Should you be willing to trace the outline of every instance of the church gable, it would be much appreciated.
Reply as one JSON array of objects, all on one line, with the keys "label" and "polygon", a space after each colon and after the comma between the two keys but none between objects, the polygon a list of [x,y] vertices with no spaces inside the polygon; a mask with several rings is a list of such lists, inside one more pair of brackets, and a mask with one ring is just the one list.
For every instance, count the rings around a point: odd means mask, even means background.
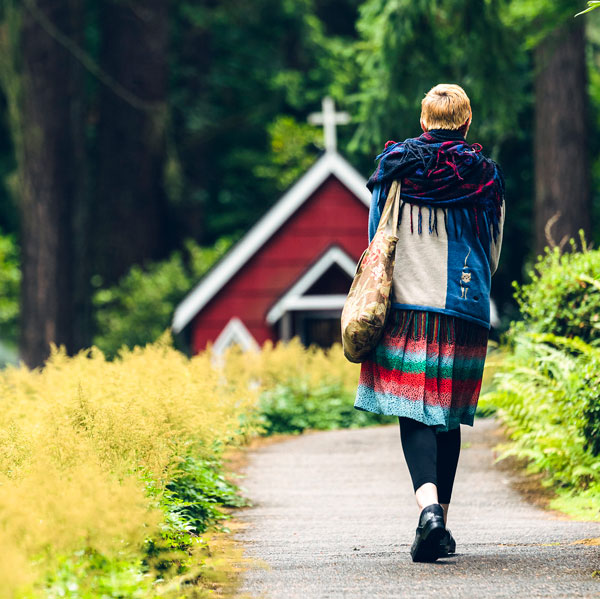
[{"label": "church gable", "polygon": [[[199,313],[194,320],[193,348],[201,348],[218,333],[232,315],[239,315],[260,345],[266,340],[281,338],[279,323],[267,321],[267,314],[272,307],[333,244],[347,257],[343,260],[346,272],[354,272],[355,265],[367,242],[367,207],[333,177],[328,179],[280,229],[273,235]],[[334,306],[329,298],[328,309],[340,310],[343,299],[339,293]],[[315,305],[306,305],[306,309],[315,309]],[[317,282],[318,278],[311,281],[311,285]]]},{"label": "church gable", "polygon": [[324,102],[323,120],[329,130],[327,151],[319,159],[195,287],[176,309],[172,328],[176,334],[186,328],[191,334],[191,345],[194,352],[202,351],[207,343],[226,338],[221,334],[233,318],[238,318],[257,345],[267,340],[287,339],[292,334],[298,334],[305,340],[326,343],[328,336],[339,334],[339,314],[353,274],[356,262],[367,244],[367,225],[370,194],[366,188],[366,181],[335,150],[335,137],[331,137],[332,120],[340,116],[326,111]]},{"label": "church gable", "polygon": [[[225,256],[184,299],[175,311],[172,327],[175,333],[182,331],[191,321],[239,271],[281,228],[315,193],[321,187],[329,187],[325,183],[332,179],[336,181],[337,185],[345,188],[344,196],[350,195],[368,208],[370,204],[370,195],[365,186],[365,181],[349,163],[336,153],[325,153],[307,172],[259,221]],[[332,206],[328,213],[322,214],[323,218],[339,220],[340,216]],[[344,201],[340,195],[336,201]]]}]

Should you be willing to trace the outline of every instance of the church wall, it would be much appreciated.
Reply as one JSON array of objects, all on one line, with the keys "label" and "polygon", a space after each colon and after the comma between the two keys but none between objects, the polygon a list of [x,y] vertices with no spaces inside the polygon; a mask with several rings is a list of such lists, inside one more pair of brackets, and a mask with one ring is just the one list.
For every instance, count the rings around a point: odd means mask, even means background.
[{"label": "church wall", "polygon": [[357,260],[367,245],[367,228],[368,208],[334,177],[329,177],[312,195],[224,287],[195,318],[192,323],[192,348],[194,352],[202,351],[209,341],[214,341],[231,317],[236,316],[241,319],[260,345],[269,339],[277,341],[277,330],[266,323],[266,314],[270,308],[322,254],[332,245],[338,245]]}]

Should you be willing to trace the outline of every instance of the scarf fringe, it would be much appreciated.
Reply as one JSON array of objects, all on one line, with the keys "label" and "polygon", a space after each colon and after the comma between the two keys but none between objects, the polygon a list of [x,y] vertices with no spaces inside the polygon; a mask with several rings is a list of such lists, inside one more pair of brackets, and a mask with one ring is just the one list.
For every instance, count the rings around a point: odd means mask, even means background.
[{"label": "scarf fringe", "polygon": [[[438,210],[442,211],[444,222],[444,228],[447,235],[448,233],[448,209],[431,206],[425,206],[428,210],[428,231],[430,235],[435,234],[439,237],[438,220]],[[402,223],[404,209],[406,205],[409,205],[410,219],[410,228],[411,234],[414,234],[414,229],[413,208],[416,206],[418,210],[417,231],[418,235],[422,234],[422,211],[423,207],[406,201],[401,201],[399,209],[398,225]]]},{"label": "scarf fringe", "polygon": [[[448,208],[428,205],[420,205],[405,201],[401,201],[399,209],[398,225],[402,223],[404,209],[407,204],[409,205],[410,219],[410,232],[414,235],[414,224],[413,209],[416,207],[418,211],[417,220],[417,233],[421,236],[423,229],[423,216],[422,212],[423,208],[428,208],[428,233],[431,235],[435,233],[439,237],[438,218],[438,210],[442,210],[444,229],[447,236],[449,234],[448,221]],[[501,214],[494,214],[495,218],[490,218],[488,211],[484,209],[483,213],[490,225],[490,232],[495,242],[500,231],[499,222]],[[474,216],[474,224],[473,228],[479,238],[481,237],[480,216],[480,211],[477,206],[471,206]],[[455,222],[454,234],[459,237],[459,230]]]},{"label": "scarf fringe", "polygon": [[[413,209],[416,207],[418,211],[417,220],[417,234],[421,235],[423,231],[423,208],[428,209],[428,224],[427,228],[429,235],[434,235],[439,236],[438,219],[438,210],[442,211],[444,228],[446,235],[449,235],[448,218],[448,208],[444,208],[427,205],[424,206],[401,200],[399,208],[398,225],[402,224],[404,209],[407,204],[409,205],[410,221],[410,232],[414,235],[414,224]],[[480,212],[477,206],[471,206],[474,216],[474,223],[472,220],[472,227],[477,236],[481,238],[480,216]],[[494,222],[494,219],[489,219],[488,212],[484,210],[484,215],[489,223],[491,221],[490,232],[494,237],[494,242],[499,231],[499,220]],[[458,237],[461,228],[455,218],[454,235]]]}]

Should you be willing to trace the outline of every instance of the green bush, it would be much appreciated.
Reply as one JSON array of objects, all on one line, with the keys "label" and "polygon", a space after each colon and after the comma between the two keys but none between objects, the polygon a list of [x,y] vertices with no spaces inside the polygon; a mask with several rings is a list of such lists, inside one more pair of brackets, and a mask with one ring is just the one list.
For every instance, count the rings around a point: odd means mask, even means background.
[{"label": "green bush", "polygon": [[195,531],[199,533],[203,532],[220,521],[230,517],[222,511],[221,507],[244,507],[248,502],[241,496],[238,487],[226,480],[220,460],[215,458],[209,459],[199,459],[189,455],[181,465],[173,481],[167,485],[167,491],[165,495],[165,503],[170,511],[185,519],[186,523],[194,527]]},{"label": "green bush", "polygon": [[504,359],[502,366],[494,377],[495,389],[484,397],[484,401],[495,405],[502,420],[506,424],[511,443],[504,447],[501,457],[513,455],[527,460],[530,472],[543,473],[545,483],[552,486],[562,495],[569,494],[578,495],[580,500],[579,513],[600,520],[598,508],[600,493],[600,420],[598,414],[600,387],[600,349],[576,339],[531,333],[515,333],[511,351]]},{"label": "green bush", "polygon": [[523,319],[522,323],[513,327],[541,333],[552,333],[559,336],[576,337],[594,345],[600,344],[600,250],[588,250],[582,235],[581,241],[582,252],[575,251],[575,241],[571,241],[573,251],[561,254],[558,248],[551,250],[547,249],[545,255],[539,256],[533,270],[529,273],[531,282],[521,285],[513,283],[516,290],[515,297],[518,303]]},{"label": "green bush", "polygon": [[514,284],[523,320],[512,324],[505,340],[504,354],[493,380],[493,391],[482,396],[482,405],[496,407],[501,418],[507,424],[511,443],[505,449],[503,456],[514,455],[527,460],[531,471],[543,473],[545,482],[555,486],[560,496],[554,506],[599,520],[600,473],[600,250],[589,250],[581,234],[581,251],[576,251],[575,242],[571,240],[571,252],[561,254],[558,249],[548,250],[538,260],[530,274],[531,281],[522,285]]},{"label": "green bush", "polygon": [[[594,346],[600,345],[600,250],[589,250],[582,233],[580,233],[581,252],[575,251],[575,241],[571,240],[571,252],[561,254],[558,248],[547,249],[545,254],[539,257],[533,271],[530,272],[531,282],[521,285],[514,283],[516,291],[515,295],[524,319],[518,323],[513,323],[509,336],[513,338],[523,331],[552,334],[582,341]],[[585,423],[581,428],[587,443],[596,454],[600,453],[600,397],[590,396],[583,416]],[[596,376],[594,371],[599,365],[595,362],[586,365],[586,377],[591,380]],[[564,351],[571,352],[575,350],[564,347]],[[591,355],[584,350],[582,355]]]},{"label": "green bush", "polygon": [[520,442],[541,469],[546,470],[553,481],[562,484],[584,487],[594,481],[600,483],[600,461],[595,457],[597,438],[588,438],[586,433],[590,425],[589,410],[596,405],[600,389],[600,350],[579,340],[532,333],[515,336],[513,352],[505,358],[504,366],[495,376],[496,388],[491,394],[505,422],[513,429],[512,436]]},{"label": "green bush", "polygon": [[97,289],[93,298],[97,333],[94,338],[94,344],[110,357],[114,357],[121,347],[126,346],[130,348],[155,341],[170,325],[175,307],[217,260],[221,258],[231,245],[231,239],[221,239],[213,247],[205,248],[199,246],[190,240],[185,243],[185,252],[174,252],[167,260],[151,264],[145,267],[134,266],[115,287]]},{"label": "green bush", "polygon": [[44,593],[47,598],[95,599],[99,597],[126,597],[132,599],[140,599],[163,595],[155,592],[157,573],[173,572],[177,575],[184,576],[198,565],[198,558],[186,557],[195,549],[210,550],[200,534],[209,529],[215,529],[220,522],[231,517],[223,511],[222,507],[240,507],[248,504],[236,486],[226,480],[220,458],[201,459],[189,455],[181,464],[173,479],[163,493],[148,479],[148,491],[150,496],[157,495],[165,516],[160,537],[148,538],[144,546],[145,552],[143,558],[125,554],[119,557],[104,555],[91,548],[84,549],[69,556],[62,556],[58,561],[58,569],[47,577]]},{"label": "green bush", "polygon": [[259,406],[266,435],[277,433],[299,433],[307,429],[330,430],[340,428],[351,428],[393,422],[397,419],[355,409],[353,405],[353,394],[343,387],[342,383],[332,382],[312,387],[307,381],[299,380],[291,381],[278,385],[262,393]]},{"label": "green bush", "polygon": [[144,567],[141,559],[110,558],[92,550],[82,550],[73,555],[59,558],[59,566],[55,573],[48,577],[44,591],[44,598],[49,599],[87,599],[110,598],[145,599],[152,596],[153,580],[152,576],[144,574]]}]

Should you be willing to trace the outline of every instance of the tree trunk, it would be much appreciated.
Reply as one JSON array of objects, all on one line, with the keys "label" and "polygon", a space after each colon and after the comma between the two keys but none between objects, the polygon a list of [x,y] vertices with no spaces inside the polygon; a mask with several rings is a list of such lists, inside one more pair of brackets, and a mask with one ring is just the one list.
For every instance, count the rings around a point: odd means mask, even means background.
[{"label": "tree trunk", "polygon": [[583,229],[589,239],[590,229],[590,190],[586,123],[587,101],[585,59],[585,33],[583,20],[578,20],[573,24],[567,24],[548,36],[535,50],[535,64],[536,68],[535,93],[536,120],[535,125],[535,177],[536,190],[535,209],[535,248],[539,254],[546,245],[557,245],[564,247],[569,238],[578,236],[579,229]]},{"label": "tree trunk", "polygon": [[39,366],[48,355],[50,343],[64,344],[69,352],[74,349],[78,302],[76,295],[82,291],[74,276],[74,235],[72,220],[73,211],[77,209],[81,190],[80,166],[82,141],[80,89],[80,66],[66,49],[50,34],[54,27],[75,40],[82,29],[81,15],[77,0],[37,0],[36,4],[24,2],[21,47],[23,57],[21,133],[22,150],[20,170],[22,189],[21,205],[22,219],[22,238],[21,358],[30,366]]},{"label": "tree trunk", "polygon": [[97,226],[95,254],[96,268],[105,283],[114,283],[133,264],[162,257],[166,250],[167,210],[163,179],[165,148],[167,77],[168,0],[110,0],[103,4],[101,14],[102,35],[101,58],[102,67],[114,81],[116,85],[103,85],[99,94],[98,161],[94,220]]}]

